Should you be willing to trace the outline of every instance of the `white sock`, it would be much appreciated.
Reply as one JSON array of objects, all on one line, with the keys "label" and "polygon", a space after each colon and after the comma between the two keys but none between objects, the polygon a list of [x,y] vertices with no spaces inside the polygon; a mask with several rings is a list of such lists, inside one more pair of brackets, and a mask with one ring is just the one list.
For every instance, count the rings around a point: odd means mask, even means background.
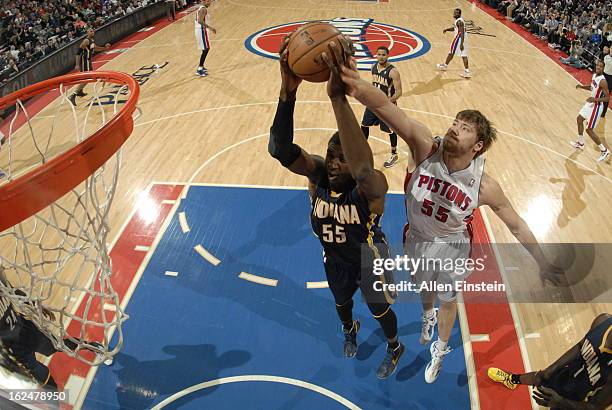
[{"label": "white sock", "polygon": [[427,318],[432,318],[435,314],[435,309],[432,308],[431,310],[424,311],[424,316]]},{"label": "white sock", "polygon": [[448,342],[445,342],[438,338],[437,343],[437,348],[441,351],[447,350],[446,349],[448,345]]},{"label": "white sock", "polygon": [[580,144],[584,144],[585,141],[583,136],[581,135],[578,136],[578,141]]},{"label": "white sock", "polygon": [[203,70],[203,68],[204,67],[200,66],[199,65],[198,70]]},{"label": "white sock", "polygon": [[469,68],[465,68],[464,70],[467,74],[468,72],[469,74],[470,70]]},{"label": "white sock", "polygon": [[599,147],[602,152],[604,152],[608,149],[602,144],[600,144]]}]

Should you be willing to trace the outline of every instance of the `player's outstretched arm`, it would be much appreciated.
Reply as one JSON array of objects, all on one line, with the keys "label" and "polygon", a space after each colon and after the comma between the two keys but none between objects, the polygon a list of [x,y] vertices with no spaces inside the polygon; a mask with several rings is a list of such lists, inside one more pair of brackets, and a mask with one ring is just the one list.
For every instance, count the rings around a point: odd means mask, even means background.
[{"label": "player's outstretched arm", "polygon": [[563,270],[549,263],[534,235],[526,223],[518,214],[502,190],[498,182],[485,173],[482,178],[479,197],[479,205],[488,205],[505,224],[518,241],[523,245],[538,263],[540,270],[540,276],[542,281],[547,280],[557,285],[563,284],[564,274]]},{"label": "player's outstretched arm", "polygon": [[331,101],[338,128],[343,153],[347,161],[351,174],[356,181],[359,192],[368,200],[371,211],[382,215],[384,209],[384,199],[389,186],[384,175],[374,168],[373,155],[370,147],[362,132],[359,124],[349,104],[345,94],[345,86],[340,77],[338,66],[344,64],[344,54],[338,49],[333,49],[333,41],[327,53],[323,53],[322,58],[328,65],[331,71],[330,78],[327,84],[327,91]]},{"label": "player's outstretched arm", "polygon": [[270,137],[268,146],[268,150],[271,156],[278,160],[282,165],[294,173],[308,177],[311,182],[316,182],[318,178],[325,170],[325,164],[321,157],[310,155],[293,142],[293,118],[296,99],[296,94],[301,80],[291,72],[287,65],[287,53],[286,48],[288,41],[288,36],[281,45],[280,55],[281,86],[279,100],[273,124],[270,130]]},{"label": "player's outstretched arm", "polygon": [[[410,149],[417,164],[421,162],[431,154],[434,146],[434,143],[431,131],[423,124],[415,120],[408,117],[397,105],[393,104],[383,92],[368,82],[360,78],[354,60],[347,56],[346,63],[339,67],[342,80],[345,84],[347,94],[355,98],[361,103],[370,109],[383,121],[388,125],[406,142]],[[342,38],[342,47],[345,51],[345,53],[349,53],[350,47],[349,42]],[[340,48],[337,44],[335,48]]]}]

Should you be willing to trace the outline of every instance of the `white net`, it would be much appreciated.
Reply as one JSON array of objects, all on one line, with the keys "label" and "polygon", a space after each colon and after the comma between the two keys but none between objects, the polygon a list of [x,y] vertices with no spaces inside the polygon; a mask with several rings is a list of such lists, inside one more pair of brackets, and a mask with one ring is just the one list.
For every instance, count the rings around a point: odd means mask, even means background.
[{"label": "white net", "polygon": [[[18,224],[0,233],[0,262],[5,278],[0,284],[0,295],[10,300],[16,310],[35,323],[38,328],[52,340],[57,349],[90,364],[95,365],[114,356],[119,350],[123,341],[121,325],[127,318],[112,284],[112,262],[109,255],[109,212],[115,194],[121,161],[121,149],[102,166],[96,170],[83,182],[52,204]],[[17,101],[12,114],[6,120],[7,132],[0,150],[0,167],[4,174],[0,184],[7,184],[83,141],[105,125],[117,114],[130,91],[127,86],[111,85],[98,81],[87,84],[88,97],[80,99],[77,108],[72,105],[68,88],[62,84],[55,90],[59,95],[52,104],[35,116],[29,115],[26,102]]]}]

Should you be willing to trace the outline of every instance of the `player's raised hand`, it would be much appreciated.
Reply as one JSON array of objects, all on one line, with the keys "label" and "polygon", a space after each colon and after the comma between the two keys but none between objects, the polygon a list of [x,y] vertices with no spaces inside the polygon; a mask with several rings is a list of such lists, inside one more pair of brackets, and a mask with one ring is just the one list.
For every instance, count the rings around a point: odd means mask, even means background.
[{"label": "player's raised hand", "polygon": [[348,95],[355,96],[355,94],[358,90],[357,87],[360,83],[361,80],[358,73],[355,61],[353,57],[354,51],[352,44],[345,36],[339,38],[339,44],[334,41],[332,46],[330,42],[330,55],[333,53],[336,65],[341,79],[344,84],[344,92]]},{"label": "player's raised hand", "polygon": [[344,57],[342,51],[336,47],[336,43],[332,41],[328,46],[328,52],[323,52],[321,56],[323,60],[328,66],[330,70],[330,77],[327,83],[327,92],[330,99],[345,96],[345,86],[340,76],[339,68],[344,62]]},{"label": "player's raised hand", "polygon": [[291,33],[285,37],[282,42],[279,51],[279,56],[281,76],[282,83],[281,84],[281,95],[283,92],[291,94],[296,92],[298,87],[302,80],[294,74],[291,70],[288,65],[288,52],[287,47],[292,33]]}]

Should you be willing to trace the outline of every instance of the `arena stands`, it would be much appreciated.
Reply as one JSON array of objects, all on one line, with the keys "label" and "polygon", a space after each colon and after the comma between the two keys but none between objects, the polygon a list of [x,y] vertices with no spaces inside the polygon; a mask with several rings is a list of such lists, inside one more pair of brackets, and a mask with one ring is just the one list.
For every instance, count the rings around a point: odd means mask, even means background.
[{"label": "arena stands", "polygon": [[563,52],[569,55],[563,62],[578,67],[593,69],[595,60],[603,57],[603,48],[612,44],[612,2],[599,0],[479,0],[485,4],[494,8],[508,19],[526,28],[535,36],[548,43],[549,47]]}]

